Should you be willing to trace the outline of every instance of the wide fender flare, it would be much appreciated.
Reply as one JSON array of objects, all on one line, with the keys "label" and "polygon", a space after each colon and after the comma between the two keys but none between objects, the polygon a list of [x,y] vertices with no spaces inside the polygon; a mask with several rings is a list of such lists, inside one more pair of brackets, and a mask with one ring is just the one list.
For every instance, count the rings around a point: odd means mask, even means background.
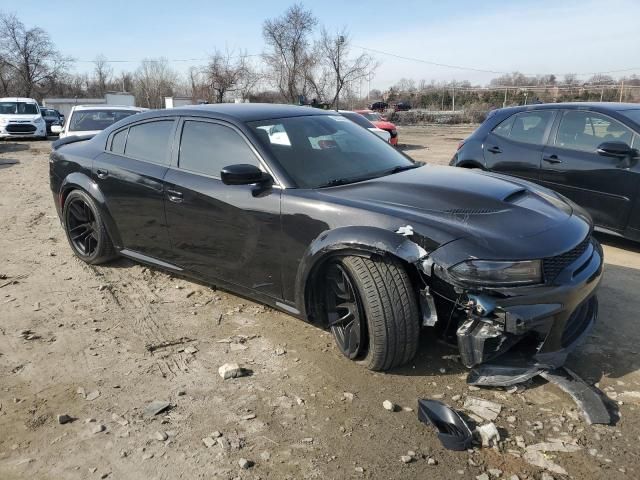
[{"label": "wide fender flare", "polygon": [[99,209],[109,235],[114,245],[119,248],[122,248],[122,241],[115,223],[107,205],[106,199],[98,184],[92,179],[85,174],[80,172],[73,172],[66,177],[63,181],[60,188],[61,202],[61,213],[64,206],[64,200],[70,191],[76,189],[81,189],[91,196],[96,203]]},{"label": "wide fender flare", "polygon": [[300,262],[296,277],[296,303],[302,310],[305,317],[308,313],[307,298],[307,289],[311,286],[310,281],[315,271],[328,259],[338,253],[354,255],[393,255],[408,263],[414,263],[428,254],[427,250],[412,240],[412,236],[405,236],[394,231],[372,226],[348,226],[322,232],[308,247]]}]

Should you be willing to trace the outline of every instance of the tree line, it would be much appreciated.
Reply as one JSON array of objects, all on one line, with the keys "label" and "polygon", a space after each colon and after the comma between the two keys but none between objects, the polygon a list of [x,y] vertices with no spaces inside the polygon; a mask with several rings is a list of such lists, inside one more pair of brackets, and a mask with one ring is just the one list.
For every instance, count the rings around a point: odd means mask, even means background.
[{"label": "tree line", "polygon": [[26,96],[41,100],[45,97],[59,97],[82,98],[101,97],[109,91],[131,92],[135,97],[137,105],[150,108],[162,108],[165,96],[188,96],[195,102],[226,102],[239,98],[254,101],[274,101],[297,103],[301,100],[336,105],[355,81],[373,73],[377,66],[376,60],[366,54],[357,55],[352,52],[350,36],[346,29],[331,31],[321,25],[312,12],[299,3],[289,8],[280,16],[264,21],[262,31],[265,44],[264,52],[255,57],[244,51],[214,49],[205,65],[192,66],[184,73],[177,72],[166,58],[150,58],[142,60],[135,70],[115,72],[108,59],[99,53],[95,58],[90,72],[73,73],[74,59],[59,51],[48,33],[40,27],[28,27],[14,14],[0,12],[0,96]]}]

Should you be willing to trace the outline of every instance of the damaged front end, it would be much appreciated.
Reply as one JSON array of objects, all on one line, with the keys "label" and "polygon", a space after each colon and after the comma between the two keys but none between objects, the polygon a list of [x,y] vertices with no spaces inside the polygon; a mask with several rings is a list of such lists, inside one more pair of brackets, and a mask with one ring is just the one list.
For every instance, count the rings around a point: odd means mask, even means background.
[{"label": "damaged front end", "polygon": [[[465,260],[470,263],[519,264],[513,268],[515,281],[491,282],[474,281],[469,275],[458,275],[447,257],[454,246],[433,252],[416,263],[423,276],[424,288],[420,291],[423,325],[436,327],[447,340],[457,343],[462,364],[473,369],[468,381],[480,385],[505,386],[525,381],[544,370],[553,370],[563,365],[569,352],[580,342],[595,323],[599,306],[595,293],[601,278],[603,261],[601,246],[590,235],[578,245],[564,254],[536,261],[508,262]],[[527,269],[531,281],[527,281],[523,273]]]}]

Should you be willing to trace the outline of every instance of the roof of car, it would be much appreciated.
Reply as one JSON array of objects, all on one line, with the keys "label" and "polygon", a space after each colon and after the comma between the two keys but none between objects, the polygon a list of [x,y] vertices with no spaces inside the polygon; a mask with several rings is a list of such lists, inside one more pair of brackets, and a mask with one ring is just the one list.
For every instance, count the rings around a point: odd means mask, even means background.
[{"label": "roof of car", "polygon": [[106,109],[115,110],[130,110],[138,112],[147,111],[148,109],[140,107],[131,106],[123,105],[97,104],[92,105],[74,105],[73,110],[102,110]]},{"label": "roof of car", "polygon": [[239,104],[231,103],[224,103],[222,104],[209,104],[186,106],[168,110],[182,115],[196,112],[200,115],[203,113],[220,114],[222,116],[230,117],[244,122],[289,117],[302,116],[335,114],[335,111],[327,111],[310,107],[278,104],[250,103],[243,103]]},{"label": "roof of car", "polygon": [[0,98],[0,101],[20,102],[29,103],[35,103],[37,104],[36,100],[32,98],[22,97],[2,97],[4,98]]},{"label": "roof of car", "polygon": [[599,111],[619,111],[635,109],[640,109],[640,104],[636,103],[601,102],[564,102],[560,103],[549,103],[535,104],[523,106],[509,107],[499,110],[505,110],[522,111],[540,109],[556,109],[560,108],[565,109],[581,109]]}]

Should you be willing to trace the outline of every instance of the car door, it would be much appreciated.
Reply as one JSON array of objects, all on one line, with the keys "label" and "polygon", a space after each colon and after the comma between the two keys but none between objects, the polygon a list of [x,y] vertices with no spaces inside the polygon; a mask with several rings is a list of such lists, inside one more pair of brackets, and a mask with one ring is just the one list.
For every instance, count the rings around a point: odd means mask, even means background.
[{"label": "car door", "polygon": [[115,132],[108,138],[106,151],[93,160],[93,177],[105,197],[108,210],[113,218],[125,249],[160,259],[167,258],[171,253],[171,247],[168,236],[164,206],[164,177],[169,165],[171,157],[170,151],[177,121],[173,118],[138,123]]},{"label": "car door", "polygon": [[220,179],[220,172],[223,167],[234,164],[252,164],[266,170],[255,150],[246,138],[235,126],[222,122],[186,117],[179,126],[179,147],[174,156],[174,164],[165,177],[166,185],[165,205],[170,235],[176,262],[208,278],[221,280],[277,298],[282,298],[279,245],[280,237],[280,189],[277,185],[266,189],[252,185],[225,185]]},{"label": "car door", "polygon": [[534,181],[538,179],[540,164],[542,157],[542,153],[555,113],[554,111],[545,109],[518,113],[504,120],[489,133],[483,144],[483,150],[486,167],[490,170]]},{"label": "car door", "polygon": [[597,146],[606,141],[621,141],[631,146],[634,132],[620,122],[606,115],[586,110],[568,110],[563,112],[556,125],[552,141],[544,150],[540,179],[541,183],[561,193],[587,209],[591,214],[596,225],[614,229],[624,229],[638,191],[637,175],[629,170],[637,170],[637,164],[626,167],[620,159],[597,154]]}]

